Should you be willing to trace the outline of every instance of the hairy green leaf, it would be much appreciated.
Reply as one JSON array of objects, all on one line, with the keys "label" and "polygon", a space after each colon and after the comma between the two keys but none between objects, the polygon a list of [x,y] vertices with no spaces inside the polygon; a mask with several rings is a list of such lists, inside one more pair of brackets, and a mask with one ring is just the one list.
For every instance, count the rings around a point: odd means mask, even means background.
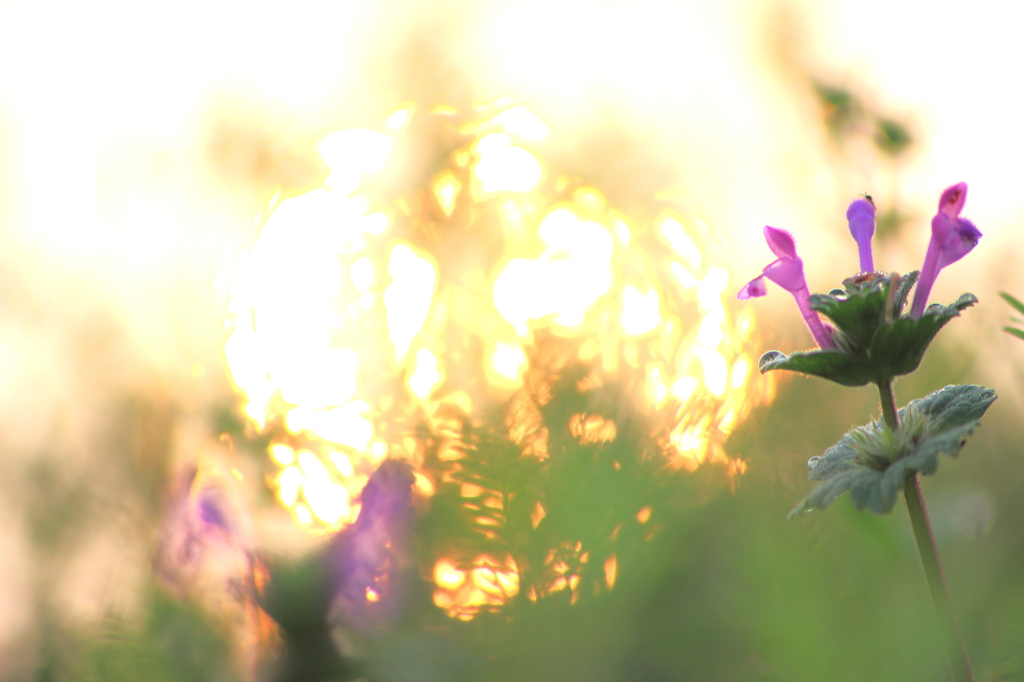
[{"label": "hairy green leaf", "polygon": [[866,360],[853,354],[832,350],[820,350],[818,351],[796,352],[788,356],[778,351],[769,351],[763,355],[759,361],[759,370],[763,374],[769,371],[783,369],[820,377],[851,387],[860,386],[874,380],[873,368]]},{"label": "hairy green leaf", "polygon": [[882,514],[891,511],[903,483],[914,474],[932,475],[937,469],[939,453],[957,456],[971,433],[980,423],[980,418],[996,398],[994,390],[975,385],[951,385],[911,403],[898,411],[901,428],[894,434],[877,421],[853,429],[820,457],[812,459],[810,479],[823,482],[791,511],[790,517],[815,509],[824,509],[842,492],[849,490],[854,507]]},{"label": "hairy green leaf", "polygon": [[[951,319],[978,301],[974,294],[966,293],[950,306],[932,304],[919,319],[901,316],[888,323],[885,319],[885,300],[889,281],[879,274],[875,279],[859,285],[862,289],[856,290],[850,279],[845,282],[848,292],[853,291],[848,298],[833,294],[811,296],[811,307],[830,317],[835,324],[837,349],[796,352],[788,356],[778,351],[770,351],[762,356],[759,362],[760,373],[775,370],[789,370],[824,378],[846,386],[860,386],[870,382],[886,381],[917,369],[926,350],[940,329]],[[899,292],[894,294],[893,313],[903,307],[910,286],[901,283]],[[916,279],[916,273],[911,273],[906,279]]]}]

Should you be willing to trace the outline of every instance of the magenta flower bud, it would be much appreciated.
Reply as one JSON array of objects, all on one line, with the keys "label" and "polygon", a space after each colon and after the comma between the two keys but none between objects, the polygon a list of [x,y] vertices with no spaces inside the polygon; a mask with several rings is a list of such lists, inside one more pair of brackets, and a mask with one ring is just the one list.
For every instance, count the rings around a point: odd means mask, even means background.
[{"label": "magenta flower bud", "polygon": [[850,232],[858,244],[860,260],[860,272],[874,272],[871,241],[875,231],[875,221],[876,209],[871,199],[863,198],[854,201],[848,206],[847,216]]},{"label": "magenta flower bud", "polygon": [[787,231],[765,225],[764,234],[769,247],[778,258],[765,267],[761,275],[748,282],[736,296],[741,299],[764,296],[767,292],[763,278],[767,278],[793,294],[802,315],[816,343],[823,349],[833,349],[835,345],[828,330],[816,312],[810,308],[809,293],[804,274],[802,261],[797,254],[794,239]]},{"label": "magenta flower bud", "polygon": [[932,234],[922,268],[911,310],[911,318],[919,318],[925,310],[930,292],[940,270],[962,258],[974,248],[982,235],[978,229],[968,219],[959,217],[966,200],[967,184],[962,182],[945,189],[940,198],[939,209],[932,221]]}]

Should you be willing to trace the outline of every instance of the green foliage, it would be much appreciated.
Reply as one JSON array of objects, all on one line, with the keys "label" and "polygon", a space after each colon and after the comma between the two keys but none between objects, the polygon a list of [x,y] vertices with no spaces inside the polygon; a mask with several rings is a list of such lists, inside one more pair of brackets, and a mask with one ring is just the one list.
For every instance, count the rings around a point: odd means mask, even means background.
[{"label": "green foliage", "polygon": [[871,138],[878,150],[891,158],[897,157],[905,151],[913,144],[914,140],[909,127],[891,116],[879,112],[868,102],[849,89],[812,79],[812,86],[823,108],[824,122],[829,131],[839,140],[853,137],[873,129]]},{"label": "green foliage", "polygon": [[881,151],[892,156],[897,156],[907,149],[914,142],[907,126],[889,117],[881,117],[876,122],[875,142]]},{"label": "green foliage", "polygon": [[963,310],[977,303],[976,297],[968,292],[950,306],[933,304],[918,319],[902,314],[911,288],[919,273],[913,272],[898,281],[897,289],[891,291],[890,277],[876,273],[844,280],[845,291],[837,290],[827,295],[816,294],[810,297],[810,307],[829,318],[835,326],[833,337],[838,348],[794,353],[788,356],[778,351],[770,351],[762,356],[759,362],[760,373],[781,369],[817,376],[851,387],[888,381],[916,370],[927,348],[943,326]]},{"label": "green foliage", "polygon": [[790,517],[815,509],[824,509],[840,494],[849,490],[855,507],[878,513],[888,513],[892,509],[903,483],[915,473],[932,475],[938,467],[938,454],[942,452],[955,457],[963,446],[967,438],[980,423],[980,418],[996,398],[994,391],[977,385],[955,385],[946,387],[910,404],[899,411],[900,427],[895,433],[878,421],[853,429],[820,457],[809,460],[810,478],[823,482],[791,512]]},{"label": "green foliage", "polygon": [[[1000,296],[1010,304],[1019,314],[1024,315],[1024,303],[1009,294],[1005,292],[999,292]],[[1015,337],[1024,340],[1024,330],[1016,327],[1007,326],[1002,329]],[[1011,318],[1012,321],[1019,324],[1024,324],[1024,320],[1017,318]]]},{"label": "green foliage", "polygon": [[72,682],[136,682],[140,680],[151,682],[234,682],[241,677],[235,672],[227,633],[213,624],[208,614],[188,604],[179,602],[153,590],[146,603],[147,615],[145,623],[135,623],[123,617],[111,614],[96,629],[84,637],[58,630],[48,631],[44,641],[42,661],[36,676],[39,680],[68,680]]},{"label": "green foliage", "polygon": [[824,350],[820,351],[796,352],[787,356],[779,351],[769,351],[762,355],[759,361],[759,369],[762,374],[774,370],[783,369],[828,379],[845,386],[855,387],[864,385],[872,381],[874,377],[870,365],[857,356],[839,351]]},{"label": "green foliage", "polygon": [[[480,554],[499,561],[511,556],[520,570],[520,589],[514,601],[503,608],[509,614],[528,607],[531,587],[540,595],[560,575],[552,566],[563,561],[581,580],[576,601],[585,602],[608,592],[604,564],[612,555],[642,553],[644,544],[692,488],[695,476],[670,467],[670,453],[656,438],[661,421],[673,418],[670,413],[652,417],[626,398],[632,389],[614,382],[581,388],[590,371],[584,366],[570,366],[552,377],[542,395],[521,395],[480,423],[465,421],[448,433],[439,428],[426,433],[427,451],[424,466],[441,482],[417,531],[425,556],[450,556],[464,569]],[[601,436],[583,436],[585,421],[610,428]],[[547,596],[556,601],[570,600],[572,589]],[[458,459],[440,456],[440,450],[459,451]],[[637,520],[638,511],[649,507],[650,519]]]}]

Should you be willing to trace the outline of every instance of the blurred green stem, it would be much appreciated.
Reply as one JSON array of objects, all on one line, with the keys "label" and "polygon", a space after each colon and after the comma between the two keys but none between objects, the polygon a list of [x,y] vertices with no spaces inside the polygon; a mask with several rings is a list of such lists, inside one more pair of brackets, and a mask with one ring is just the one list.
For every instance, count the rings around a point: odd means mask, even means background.
[{"label": "blurred green stem", "polygon": [[[904,497],[912,529],[932,600],[943,636],[950,673],[954,682],[973,682],[974,678],[962,636],[953,610],[938,551],[928,516],[918,475],[915,474],[906,480],[903,486]],[[892,384],[890,380],[878,382],[883,417],[887,426],[894,431],[898,428],[898,418]]]}]

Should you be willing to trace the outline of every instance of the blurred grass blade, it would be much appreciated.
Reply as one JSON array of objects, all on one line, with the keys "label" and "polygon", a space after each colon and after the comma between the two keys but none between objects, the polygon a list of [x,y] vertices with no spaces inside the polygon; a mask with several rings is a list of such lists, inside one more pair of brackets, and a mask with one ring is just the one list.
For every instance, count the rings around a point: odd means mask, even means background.
[{"label": "blurred grass blade", "polygon": [[1004,292],[999,292],[999,295],[1005,300],[1018,312],[1024,316],[1024,303],[1023,303],[1014,297]]}]

